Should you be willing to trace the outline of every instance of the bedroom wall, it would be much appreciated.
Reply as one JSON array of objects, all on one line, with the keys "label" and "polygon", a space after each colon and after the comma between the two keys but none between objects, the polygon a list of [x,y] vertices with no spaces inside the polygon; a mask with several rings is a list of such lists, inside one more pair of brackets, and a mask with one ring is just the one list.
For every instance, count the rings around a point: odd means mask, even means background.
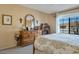
[{"label": "bedroom wall", "polygon": [[59,28],[60,30],[59,25],[59,19],[62,17],[70,17],[78,15],[77,16],[79,15],[79,9],[75,9],[73,10],[62,12],[56,13],[56,33],[60,33],[60,31]]},{"label": "bedroom wall", "polygon": [[[35,19],[38,20],[43,23],[46,22],[51,26],[51,32],[55,32],[55,26],[53,25],[54,23],[55,17],[54,19],[53,15],[46,14],[38,11],[27,8],[23,7],[19,5],[0,5],[0,50],[3,49],[12,47],[16,46],[16,41],[14,37],[15,33],[19,31],[20,30],[19,27],[20,26],[19,19],[22,18],[24,20],[25,15],[30,14],[34,15]],[[11,15],[12,17],[12,25],[2,25],[2,16],[3,14],[7,15]],[[24,22],[24,21],[23,20],[23,22]]]}]

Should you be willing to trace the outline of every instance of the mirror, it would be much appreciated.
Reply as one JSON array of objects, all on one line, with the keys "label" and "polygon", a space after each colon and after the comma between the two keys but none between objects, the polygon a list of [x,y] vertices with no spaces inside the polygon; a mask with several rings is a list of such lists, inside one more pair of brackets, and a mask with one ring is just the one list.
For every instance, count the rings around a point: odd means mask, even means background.
[{"label": "mirror", "polygon": [[33,15],[29,14],[25,16],[25,27],[28,27],[29,30],[35,27],[35,19]]}]

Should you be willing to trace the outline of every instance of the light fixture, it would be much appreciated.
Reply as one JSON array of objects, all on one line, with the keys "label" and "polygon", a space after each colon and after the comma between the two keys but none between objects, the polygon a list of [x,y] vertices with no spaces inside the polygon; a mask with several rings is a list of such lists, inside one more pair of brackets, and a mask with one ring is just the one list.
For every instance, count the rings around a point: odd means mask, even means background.
[{"label": "light fixture", "polygon": [[22,23],[22,18],[18,19],[20,20],[20,23]]}]

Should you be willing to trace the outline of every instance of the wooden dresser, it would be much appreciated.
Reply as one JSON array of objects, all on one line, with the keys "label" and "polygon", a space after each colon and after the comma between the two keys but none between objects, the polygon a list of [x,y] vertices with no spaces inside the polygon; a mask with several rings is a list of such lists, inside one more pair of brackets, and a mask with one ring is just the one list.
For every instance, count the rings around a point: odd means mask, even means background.
[{"label": "wooden dresser", "polygon": [[20,46],[24,46],[28,45],[33,44],[35,36],[34,32],[30,31],[20,31]]}]

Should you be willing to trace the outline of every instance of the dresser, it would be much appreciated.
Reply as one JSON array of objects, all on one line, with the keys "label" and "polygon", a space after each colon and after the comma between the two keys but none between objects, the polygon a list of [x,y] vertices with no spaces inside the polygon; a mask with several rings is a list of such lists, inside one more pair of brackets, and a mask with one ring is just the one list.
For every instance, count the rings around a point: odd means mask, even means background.
[{"label": "dresser", "polygon": [[31,31],[20,31],[20,43],[19,41],[20,45],[20,46],[24,46],[28,45],[33,44],[35,36],[35,33]]}]

